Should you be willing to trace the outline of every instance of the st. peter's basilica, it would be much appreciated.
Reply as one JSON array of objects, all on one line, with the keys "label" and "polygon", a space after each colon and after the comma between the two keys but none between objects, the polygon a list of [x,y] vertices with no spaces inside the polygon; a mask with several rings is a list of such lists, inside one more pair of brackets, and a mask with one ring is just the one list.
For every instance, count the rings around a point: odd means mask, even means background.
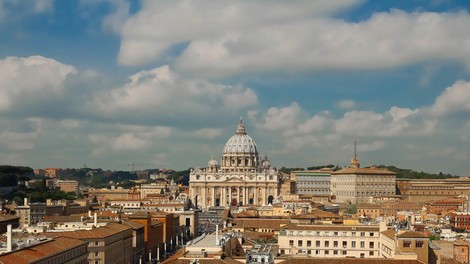
[{"label": "st. peter's basilica", "polygon": [[190,197],[194,205],[199,208],[206,209],[212,206],[236,206],[249,204],[256,205],[266,205],[271,204],[280,193],[281,187],[281,179],[279,171],[271,166],[267,158],[260,159],[257,146],[254,140],[246,134],[245,128],[241,118],[235,133],[225,144],[220,164],[212,157],[205,168],[201,168],[197,167],[190,172],[190,178],[189,187]]}]

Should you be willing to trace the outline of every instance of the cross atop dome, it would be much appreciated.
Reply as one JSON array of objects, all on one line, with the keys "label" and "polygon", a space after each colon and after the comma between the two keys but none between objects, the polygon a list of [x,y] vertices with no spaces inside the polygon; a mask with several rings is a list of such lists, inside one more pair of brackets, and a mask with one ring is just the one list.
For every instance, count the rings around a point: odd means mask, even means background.
[{"label": "cross atop dome", "polygon": [[239,134],[246,135],[246,133],[244,125],[242,119],[242,117],[240,117],[240,119],[239,123],[237,127],[236,134]]}]

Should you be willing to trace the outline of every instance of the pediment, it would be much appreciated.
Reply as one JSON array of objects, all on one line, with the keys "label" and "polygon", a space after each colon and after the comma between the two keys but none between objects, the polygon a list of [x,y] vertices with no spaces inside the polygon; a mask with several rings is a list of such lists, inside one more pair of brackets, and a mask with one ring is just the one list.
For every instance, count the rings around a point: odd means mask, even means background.
[{"label": "pediment", "polygon": [[245,181],[239,178],[235,177],[231,177],[227,179],[226,178],[225,182],[238,182],[242,183],[240,182],[245,182]]}]

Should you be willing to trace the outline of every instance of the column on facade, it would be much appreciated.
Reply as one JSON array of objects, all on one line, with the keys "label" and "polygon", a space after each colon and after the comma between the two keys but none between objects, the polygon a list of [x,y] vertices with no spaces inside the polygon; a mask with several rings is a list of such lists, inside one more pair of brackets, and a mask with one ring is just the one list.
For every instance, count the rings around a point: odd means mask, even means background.
[{"label": "column on facade", "polygon": [[216,188],[214,187],[212,188],[211,201],[211,205],[213,206],[217,205],[215,203],[215,198]]},{"label": "column on facade", "polygon": [[201,196],[202,196],[201,198],[203,206],[203,208],[206,208],[207,207],[206,194],[207,190],[207,186],[204,186],[200,189],[202,189],[201,192]]},{"label": "column on facade", "polygon": [[267,205],[267,199],[266,201],[267,194],[266,196],[267,188],[265,185],[262,189],[262,196],[263,194],[262,200],[262,204]]}]

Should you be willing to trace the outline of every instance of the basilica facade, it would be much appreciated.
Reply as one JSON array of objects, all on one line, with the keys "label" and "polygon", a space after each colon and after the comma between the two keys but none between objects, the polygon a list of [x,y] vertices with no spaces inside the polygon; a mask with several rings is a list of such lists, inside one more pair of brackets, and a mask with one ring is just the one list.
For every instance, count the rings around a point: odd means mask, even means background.
[{"label": "basilica facade", "polygon": [[235,133],[226,143],[223,149],[223,153],[219,164],[213,156],[204,168],[197,167],[190,172],[189,190],[192,203],[198,208],[205,209],[216,206],[264,205],[272,204],[275,198],[279,196],[281,188],[281,179],[279,171],[273,167],[271,165],[266,157],[262,159],[259,156],[257,145],[253,139],[246,134],[245,127],[241,118]]}]

